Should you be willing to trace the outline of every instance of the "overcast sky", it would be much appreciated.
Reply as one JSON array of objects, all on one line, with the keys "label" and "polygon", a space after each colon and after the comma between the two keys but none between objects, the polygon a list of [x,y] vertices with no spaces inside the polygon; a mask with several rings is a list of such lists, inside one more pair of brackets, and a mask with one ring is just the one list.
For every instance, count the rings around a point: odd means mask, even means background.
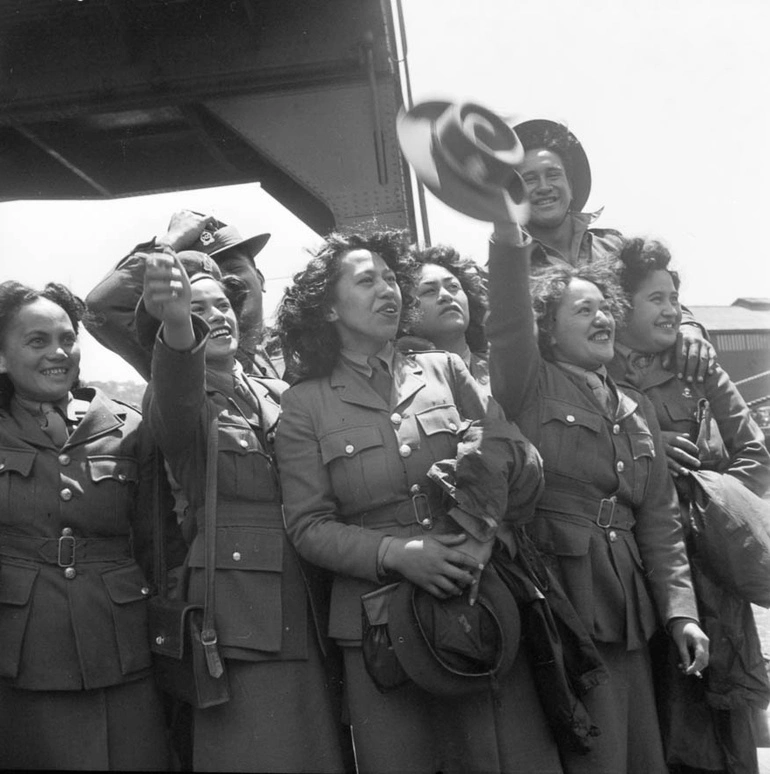
[{"label": "overcast sky", "polygon": [[[691,305],[728,304],[740,296],[770,296],[769,258],[761,237],[770,203],[770,156],[766,141],[770,136],[770,108],[768,98],[770,3],[764,0],[403,0],[414,99],[474,100],[509,116],[557,118],[566,122],[582,142],[592,165],[593,187],[587,209],[605,208],[598,225],[660,238],[669,245],[683,277],[683,299]],[[272,310],[289,275],[301,267],[317,236],[255,185],[103,202],[17,202],[0,204],[4,264],[13,256],[13,278],[35,285],[51,280],[63,281],[84,295],[118,258],[137,242],[164,231],[171,211],[183,207],[212,212],[225,222],[237,224],[244,237],[269,229],[273,234],[261,262],[270,281],[267,305]],[[484,261],[489,227],[452,212],[427,194],[433,242],[449,242],[466,254]],[[135,372],[84,338],[84,377],[95,379],[133,379]],[[2,277],[9,277],[9,265],[3,266]]]}]

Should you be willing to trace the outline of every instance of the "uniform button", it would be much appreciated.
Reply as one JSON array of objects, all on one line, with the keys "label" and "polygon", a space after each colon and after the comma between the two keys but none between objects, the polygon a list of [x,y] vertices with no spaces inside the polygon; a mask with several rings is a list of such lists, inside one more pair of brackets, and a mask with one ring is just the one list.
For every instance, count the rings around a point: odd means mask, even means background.
[{"label": "uniform button", "polygon": [[128,479],[127,478],[126,474],[122,473],[121,473],[119,474],[118,475],[118,480],[122,482],[124,482]]},{"label": "uniform button", "polygon": [[69,537],[73,535],[73,531],[71,528],[67,527],[62,529],[62,536],[67,537]]},{"label": "uniform button", "polygon": [[402,421],[402,416],[398,413],[396,412],[391,415],[390,420],[394,425],[399,425]]},{"label": "uniform button", "polygon": [[150,592],[150,588],[145,586],[141,588],[140,593],[144,596],[149,596]]},{"label": "uniform button", "polygon": [[65,466],[69,465],[71,461],[71,459],[69,455],[65,454],[61,454],[58,458],[60,465]]},{"label": "uniform button", "polygon": [[73,495],[72,491],[68,488],[65,488],[60,491],[60,496],[62,500],[67,501],[71,500]]},{"label": "uniform button", "polygon": [[5,469],[6,465],[5,462],[1,462],[0,465],[0,470],[1,470]]},{"label": "uniform button", "polygon": [[266,441],[271,444],[274,442],[275,436],[275,431],[271,431],[266,434]]},{"label": "uniform button", "polygon": [[618,461],[616,465],[617,472],[621,473],[624,471],[625,467],[623,461]]},{"label": "uniform button", "polygon": [[457,426],[456,423],[452,422],[450,422],[448,426],[453,432],[457,430]]},{"label": "uniform button", "polygon": [[420,523],[422,527],[426,529],[430,529],[432,526],[432,522],[430,518],[426,518],[422,520],[421,519]]},{"label": "uniform button", "polygon": [[235,551],[237,552],[233,552],[232,557],[235,562],[240,561],[242,557],[240,552]]},{"label": "uniform button", "polygon": [[155,639],[155,643],[160,646],[164,644],[166,638],[161,635],[158,635]]},{"label": "uniform button", "polygon": [[345,452],[348,454],[352,454],[355,450],[355,446],[351,444],[347,444],[345,448]]},{"label": "uniform button", "polygon": [[247,448],[248,446],[248,442],[246,439],[242,439],[239,441],[239,445],[243,448]]},{"label": "uniform button", "polygon": [[399,452],[400,456],[404,457],[408,457],[411,455],[412,451],[411,447],[405,443],[399,448]]},{"label": "uniform button", "polygon": [[575,419],[574,415],[569,414],[567,415],[566,416],[566,420],[571,423],[575,421]]},{"label": "uniform button", "polygon": [[617,534],[615,530],[610,530],[608,534],[608,537],[611,542],[616,542],[617,540]]},{"label": "uniform button", "polygon": [[618,435],[620,432],[620,427],[618,424],[614,424],[612,428],[612,431],[614,435]]},{"label": "uniform button", "polygon": [[421,488],[419,484],[415,484],[411,486],[409,491],[411,495],[416,495],[420,493],[421,492]]},{"label": "uniform button", "polygon": [[65,569],[64,574],[65,578],[70,580],[75,578],[77,573],[74,567],[69,567]]}]

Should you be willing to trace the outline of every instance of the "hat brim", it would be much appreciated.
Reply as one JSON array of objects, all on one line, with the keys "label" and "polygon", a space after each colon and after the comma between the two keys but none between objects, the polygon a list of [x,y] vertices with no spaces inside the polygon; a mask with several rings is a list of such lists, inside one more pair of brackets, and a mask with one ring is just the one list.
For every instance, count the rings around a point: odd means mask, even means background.
[{"label": "hat brim", "polygon": [[524,204],[516,204],[508,192],[502,193],[498,190],[487,190],[471,185],[446,164],[433,148],[433,125],[452,103],[439,101],[419,103],[408,111],[400,111],[397,121],[397,133],[402,153],[414,170],[419,181],[437,198],[452,208],[470,217],[487,222],[504,222],[515,220],[521,223],[527,219],[528,207]]},{"label": "hat brim", "polygon": [[235,251],[247,253],[253,261],[265,246],[271,237],[271,233],[265,233],[246,239],[211,253],[209,256],[219,263],[234,254]]},{"label": "hat brim", "polygon": [[[567,128],[568,134],[573,143],[570,149],[570,164],[572,173],[570,181],[572,192],[572,200],[571,209],[578,212],[583,210],[589,197],[592,183],[590,164],[584,149],[577,137]],[[561,123],[547,119],[532,119],[519,122],[512,127],[515,132],[520,129],[526,128],[538,133],[543,132],[548,129],[563,131],[566,127]]]},{"label": "hat brim", "polygon": [[[388,617],[388,630],[397,657],[406,674],[419,686],[431,694],[449,696],[464,695],[482,690],[489,685],[491,677],[500,678],[510,670],[518,652],[521,628],[518,608],[512,595],[492,567],[488,567],[482,575],[476,604],[482,604],[490,611],[499,628],[501,642],[498,663],[493,671],[477,674],[463,674],[450,669],[437,660],[424,638],[414,613],[413,594],[425,593],[409,582],[403,581],[396,590],[390,602]],[[441,604],[441,600],[435,599],[435,604]]]}]

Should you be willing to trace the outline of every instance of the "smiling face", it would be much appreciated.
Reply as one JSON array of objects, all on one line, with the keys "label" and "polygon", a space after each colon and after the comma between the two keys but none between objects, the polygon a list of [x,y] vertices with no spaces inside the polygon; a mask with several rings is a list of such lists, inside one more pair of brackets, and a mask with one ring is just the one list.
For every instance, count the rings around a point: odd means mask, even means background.
[{"label": "smiling face", "polygon": [[230,250],[225,258],[218,262],[222,273],[237,276],[244,282],[247,288],[247,293],[241,314],[244,326],[261,326],[263,319],[263,307],[264,277],[257,269],[252,259],[246,254],[238,251]]},{"label": "smiling face", "polygon": [[554,359],[582,367],[588,370],[594,370],[611,361],[613,356],[615,321],[610,310],[610,304],[596,285],[585,280],[575,278],[571,280],[556,311],[552,333],[551,346]]},{"label": "smiling face", "polygon": [[657,270],[650,273],[637,289],[631,299],[632,309],[623,328],[619,333],[619,339],[622,343],[639,352],[650,353],[662,352],[675,344],[682,316],[678,293],[671,275],[667,270]]},{"label": "smiling face", "polygon": [[572,191],[563,162],[559,156],[551,151],[542,148],[527,151],[519,168],[525,187],[530,207],[530,224],[546,228],[556,227],[563,222],[569,210],[572,198]]},{"label": "smiling face", "polygon": [[447,269],[436,264],[427,263],[422,266],[416,291],[419,302],[417,319],[412,328],[414,334],[428,339],[441,349],[453,350],[451,345],[459,339],[463,340],[470,321],[468,298],[458,278]]},{"label": "smiling face", "polygon": [[191,310],[209,324],[211,330],[205,353],[207,363],[223,362],[226,366],[231,364],[238,346],[238,326],[235,313],[228,299],[219,283],[212,278],[202,278],[193,281],[191,287],[192,296],[191,301]]},{"label": "smiling face", "polygon": [[371,355],[377,352],[397,334],[402,304],[401,292],[396,280],[396,275],[381,256],[366,249],[357,249],[348,252],[340,260],[340,276],[335,284],[332,304],[327,318],[336,328],[343,348]]},{"label": "smiling face", "polygon": [[58,401],[66,396],[79,376],[80,349],[72,323],[65,310],[57,304],[45,298],[39,298],[31,303],[21,307],[9,326],[0,344],[0,372],[8,374],[17,394],[24,398],[37,401]]}]

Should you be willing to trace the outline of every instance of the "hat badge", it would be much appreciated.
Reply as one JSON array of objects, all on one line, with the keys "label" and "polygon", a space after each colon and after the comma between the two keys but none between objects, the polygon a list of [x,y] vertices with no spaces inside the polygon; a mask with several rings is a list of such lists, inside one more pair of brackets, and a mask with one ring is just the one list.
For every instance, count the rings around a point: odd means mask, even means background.
[{"label": "hat badge", "polygon": [[208,246],[214,242],[215,238],[212,232],[205,230],[200,234],[200,242],[204,245]]}]

